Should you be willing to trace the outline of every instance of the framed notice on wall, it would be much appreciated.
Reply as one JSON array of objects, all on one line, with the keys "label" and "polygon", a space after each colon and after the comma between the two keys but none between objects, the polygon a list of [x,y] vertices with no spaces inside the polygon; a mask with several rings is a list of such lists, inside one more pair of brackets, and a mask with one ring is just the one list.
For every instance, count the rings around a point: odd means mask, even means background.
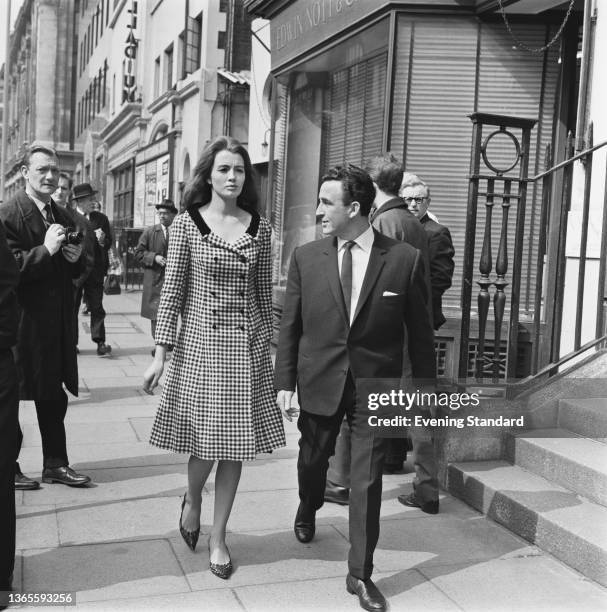
[{"label": "framed notice on wall", "polygon": [[135,172],[134,206],[133,227],[143,227],[145,224],[145,215],[144,211],[145,201],[145,166],[137,166]]}]

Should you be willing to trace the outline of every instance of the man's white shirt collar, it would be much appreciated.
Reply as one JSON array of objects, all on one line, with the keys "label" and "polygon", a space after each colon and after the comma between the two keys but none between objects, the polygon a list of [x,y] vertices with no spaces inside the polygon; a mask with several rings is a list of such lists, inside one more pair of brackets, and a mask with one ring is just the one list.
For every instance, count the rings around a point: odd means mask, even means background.
[{"label": "man's white shirt collar", "polygon": [[50,196],[48,202],[44,202],[33,195],[26,190],[26,194],[32,199],[40,211],[42,213],[46,205],[51,203],[51,199]]},{"label": "man's white shirt collar", "polygon": [[[370,252],[374,241],[374,234],[373,230],[370,225],[365,231],[352,241],[365,252]],[[338,251],[342,249],[345,243],[350,241],[337,237],[337,243]]]}]

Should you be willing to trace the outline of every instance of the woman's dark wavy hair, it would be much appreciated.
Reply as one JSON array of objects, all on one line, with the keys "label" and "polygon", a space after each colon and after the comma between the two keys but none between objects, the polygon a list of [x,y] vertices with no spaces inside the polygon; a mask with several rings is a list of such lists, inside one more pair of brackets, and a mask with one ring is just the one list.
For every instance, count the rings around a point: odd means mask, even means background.
[{"label": "woman's dark wavy hair", "polygon": [[259,199],[254,178],[254,173],[248,152],[238,140],[227,136],[219,136],[205,147],[200,156],[199,160],[194,169],[193,175],[184,190],[183,203],[186,208],[196,204],[200,205],[208,203],[212,196],[212,189],[208,181],[210,177],[216,155],[220,152],[226,150],[242,157],[245,168],[245,179],[241,193],[237,199],[237,205],[242,208],[258,209]]}]

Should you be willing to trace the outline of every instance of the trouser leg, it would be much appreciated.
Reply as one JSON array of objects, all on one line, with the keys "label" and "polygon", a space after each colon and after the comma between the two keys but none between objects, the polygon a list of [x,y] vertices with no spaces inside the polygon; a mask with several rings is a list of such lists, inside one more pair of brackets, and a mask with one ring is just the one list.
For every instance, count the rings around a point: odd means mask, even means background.
[{"label": "trouser leg", "polygon": [[[9,587],[9,581],[14,569],[15,553],[15,492],[14,488],[15,472],[15,465],[20,444],[19,437],[20,430],[18,422],[18,393],[17,374],[10,349],[0,349],[0,591],[7,591]],[[0,599],[0,605],[8,603]]]},{"label": "trouser leg", "polygon": [[351,430],[345,417],[342,422],[335,446],[335,453],[329,460],[329,468],[327,474],[327,480],[336,485],[346,488],[350,488],[351,438]]},{"label": "trouser leg", "polygon": [[35,401],[38,420],[42,440],[43,464],[45,468],[52,468],[65,466],[69,465],[66,446],[66,435],[64,421],[67,409],[68,402],[66,393],[62,389],[56,393],[54,399],[49,400]]},{"label": "trouser leg", "polygon": [[91,339],[96,343],[105,342],[106,339],[104,321],[106,313],[103,307],[103,281],[96,278],[86,280],[84,287],[84,292],[90,313]]},{"label": "trouser leg", "polygon": [[370,578],[373,570],[373,556],[380,533],[380,517],[382,486],[382,475],[385,452],[386,440],[380,437],[376,437],[367,422],[366,414],[357,408],[355,400],[347,414],[351,430],[350,500],[349,507],[349,528],[350,550],[348,560],[349,570],[352,575],[363,580]]},{"label": "trouser leg", "polygon": [[414,432],[412,436],[413,454],[413,463],[415,471],[415,477],[413,484],[417,499],[422,502],[437,501],[439,488],[438,485],[438,472],[433,441],[429,432]]},{"label": "trouser leg", "polygon": [[329,457],[334,453],[335,443],[343,417],[343,408],[334,415],[327,417],[315,415],[302,411],[298,419],[298,428],[300,432],[299,451],[297,468],[298,472],[299,496],[301,501],[307,508],[315,511],[323,505]]}]

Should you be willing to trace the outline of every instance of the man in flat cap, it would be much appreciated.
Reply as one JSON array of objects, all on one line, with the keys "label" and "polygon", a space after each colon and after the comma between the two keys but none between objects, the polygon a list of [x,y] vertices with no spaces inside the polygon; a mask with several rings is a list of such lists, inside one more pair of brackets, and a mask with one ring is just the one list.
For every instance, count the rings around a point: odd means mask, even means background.
[{"label": "man in flat cap", "polygon": [[103,307],[103,288],[104,278],[109,266],[109,258],[108,254],[112,241],[109,219],[106,215],[98,211],[93,210],[97,193],[88,182],[73,186],[72,199],[75,203],[78,211],[88,219],[96,238],[94,246],[94,263],[93,268],[77,296],[78,307],[83,295],[90,312],[90,320],[91,338],[97,345],[97,355],[101,357],[109,356],[111,352],[111,346],[106,344],[105,326],[104,322],[106,313]]},{"label": "man in flat cap", "polygon": [[[169,229],[178,211],[171,199],[165,199],[156,206],[159,223],[148,227],[142,233],[135,251],[135,257],[144,268],[143,289],[141,309],[141,316],[150,320],[152,337],[154,338],[155,333],[157,313],[162,287],[164,282],[165,268],[167,261],[169,238]],[[153,355],[155,350],[151,350]]]}]

